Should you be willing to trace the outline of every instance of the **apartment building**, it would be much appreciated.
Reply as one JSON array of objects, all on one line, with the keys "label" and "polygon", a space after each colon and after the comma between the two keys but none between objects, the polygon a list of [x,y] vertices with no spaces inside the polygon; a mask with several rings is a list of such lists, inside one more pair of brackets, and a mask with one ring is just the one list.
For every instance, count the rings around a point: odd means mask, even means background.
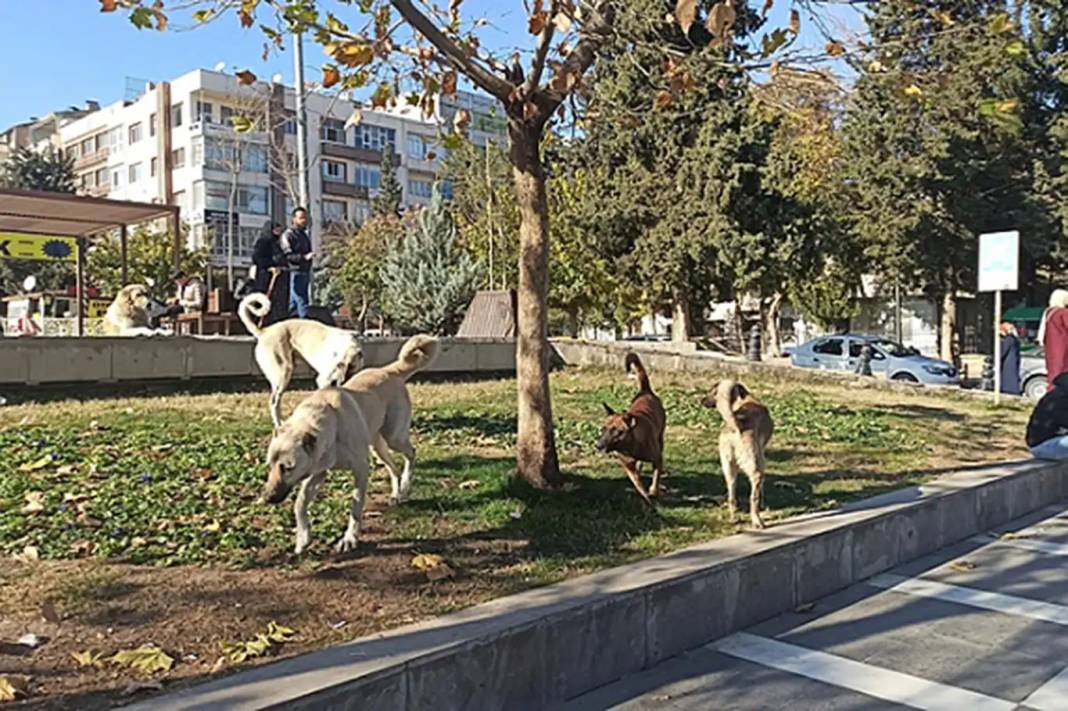
[{"label": "apartment building", "polygon": [[99,105],[96,101],[88,100],[83,107],[72,106],[67,109],[50,113],[43,117],[33,117],[26,121],[10,127],[0,134],[0,164],[20,148],[28,148],[38,151],[50,148],[59,150],[62,146],[60,140],[60,128],[99,109]]},{"label": "apartment building", "polygon": [[[197,69],[169,82],[149,84],[138,98],[106,106],[58,127],[59,142],[74,158],[81,193],[135,201],[177,204],[188,227],[191,247],[209,246],[213,264],[226,265],[232,252],[235,264],[247,264],[254,240],[268,221],[286,222],[297,196],[295,94],[293,88],[265,81],[243,86],[232,74]],[[442,102],[437,115],[426,118],[413,109],[373,110],[363,107],[354,121],[355,104],[343,96],[309,92],[305,98],[309,158],[308,183],[315,249],[333,226],[365,221],[381,182],[381,164],[386,150],[391,151],[405,206],[429,202],[432,185],[445,153],[440,137],[460,108],[471,112],[470,138],[477,143],[507,140],[503,110],[489,98],[463,93]],[[250,121],[251,131],[235,132],[235,122]]]}]

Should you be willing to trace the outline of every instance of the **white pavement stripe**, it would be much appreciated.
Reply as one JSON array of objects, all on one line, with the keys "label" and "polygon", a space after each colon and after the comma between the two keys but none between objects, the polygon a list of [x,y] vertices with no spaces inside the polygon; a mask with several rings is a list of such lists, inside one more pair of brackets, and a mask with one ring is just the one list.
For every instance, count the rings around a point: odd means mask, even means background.
[{"label": "white pavement stripe", "polygon": [[906,674],[873,666],[824,652],[814,650],[742,632],[737,633],[710,645],[711,649],[731,656],[877,698],[919,709],[955,711],[1008,711],[1016,708],[1018,704],[964,689],[942,684]]},{"label": "white pavement stripe", "polygon": [[898,575],[884,574],[873,578],[867,582],[874,586],[913,596],[946,601],[1005,614],[1028,618],[1068,626],[1068,607],[1020,597],[922,579],[909,579]]},{"label": "white pavement stripe", "polygon": [[1068,707],[1068,668],[1066,668],[1032,693],[1023,703],[1024,706],[1041,711],[1062,711]]},{"label": "white pavement stripe", "polygon": [[1068,543],[1060,543],[1026,538],[992,539],[980,537],[976,537],[971,540],[989,545],[1006,546],[1023,550],[1051,555],[1068,557]]}]

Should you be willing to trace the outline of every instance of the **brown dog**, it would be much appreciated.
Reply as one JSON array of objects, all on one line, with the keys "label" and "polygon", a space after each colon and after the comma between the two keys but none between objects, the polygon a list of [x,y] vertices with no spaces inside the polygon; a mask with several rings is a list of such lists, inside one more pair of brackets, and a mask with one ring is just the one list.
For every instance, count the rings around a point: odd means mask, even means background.
[{"label": "brown dog", "polygon": [[[600,452],[616,452],[626,473],[637,491],[648,504],[652,505],[651,497],[658,496],[660,478],[663,472],[662,457],[666,415],[660,399],[652,391],[647,373],[637,355],[630,353],[626,356],[625,363],[628,373],[633,368],[637,375],[639,383],[639,390],[625,413],[616,413],[608,404],[603,404],[607,416],[597,448]],[[646,491],[642,483],[638,469],[638,462],[648,462],[652,464],[653,474],[650,490]]]},{"label": "brown dog", "polygon": [[773,433],[773,424],[768,408],[754,399],[744,385],[731,380],[723,380],[713,386],[703,401],[704,407],[717,409],[724,420],[719,439],[719,452],[724,476],[726,480],[728,507],[732,520],[736,514],[735,485],[738,468],[748,476],[751,485],[750,506],[750,515],[752,526],[759,529],[765,528],[759,512],[763,497],[763,479],[766,467],[765,448]]}]

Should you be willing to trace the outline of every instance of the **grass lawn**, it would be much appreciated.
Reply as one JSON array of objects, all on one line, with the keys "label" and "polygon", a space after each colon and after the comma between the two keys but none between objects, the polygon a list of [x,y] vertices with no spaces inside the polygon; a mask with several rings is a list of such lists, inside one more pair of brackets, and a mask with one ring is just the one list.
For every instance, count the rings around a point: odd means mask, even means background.
[{"label": "grass lawn", "polygon": [[[727,520],[716,451],[717,414],[699,406],[709,379],[683,374],[651,373],[668,413],[666,492],[656,513],[643,506],[614,460],[593,450],[600,426],[602,400],[620,408],[630,400],[636,385],[619,372],[566,370],[552,377],[558,444],[568,479],[567,491],[544,494],[510,480],[514,435],[513,380],[414,384],[416,463],[412,499],[401,507],[387,507],[388,476],[377,470],[358,552],[336,557],[330,549],[344,527],[350,480],[337,473],[312,509],[314,547],[300,559],[292,557],[292,506],[269,507],[254,501],[265,478],[262,462],[270,432],[266,393],[184,394],[17,405],[0,409],[0,673],[32,675],[30,697],[68,708],[104,707],[142,674],[93,656],[74,660],[71,653],[111,654],[153,643],[174,660],[171,670],[147,675],[163,682],[211,675],[224,645],[253,639],[274,621],[296,633],[255,660],[227,662],[222,669],[340,642],[506,594],[739,531],[746,519]],[[775,422],[766,492],[768,522],[924,480],[970,464],[1027,456],[1021,440],[1027,411],[929,394],[901,395],[837,387],[791,385],[750,379],[746,385],[771,408]],[[438,553],[456,574],[434,582],[412,565],[414,555]],[[29,631],[49,639],[30,654],[12,643]],[[288,411],[301,397],[292,391],[285,399]]]}]

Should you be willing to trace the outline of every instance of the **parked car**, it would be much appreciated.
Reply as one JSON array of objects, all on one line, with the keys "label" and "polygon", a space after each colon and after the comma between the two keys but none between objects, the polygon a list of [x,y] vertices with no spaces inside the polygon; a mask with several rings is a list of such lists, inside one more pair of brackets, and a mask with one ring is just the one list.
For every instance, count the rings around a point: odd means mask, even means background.
[{"label": "parked car", "polygon": [[1038,401],[1047,391],[1047,375],[1043,349],[1021,355],[1020,378],[1023,394],[1030,399]]},{"label": "parked car", "polygon": [[871,366],[873,373],[893,380],[935,385],[960,385],[960,373],[951,363],[922,355],[914,348],[905,346],[885,338],[867,335],[840,334],[818,337],[796,348],[791,356],[791,363],[796,367],[855,372],[860,362],[861,350],[866,343],[872,346]]}]

